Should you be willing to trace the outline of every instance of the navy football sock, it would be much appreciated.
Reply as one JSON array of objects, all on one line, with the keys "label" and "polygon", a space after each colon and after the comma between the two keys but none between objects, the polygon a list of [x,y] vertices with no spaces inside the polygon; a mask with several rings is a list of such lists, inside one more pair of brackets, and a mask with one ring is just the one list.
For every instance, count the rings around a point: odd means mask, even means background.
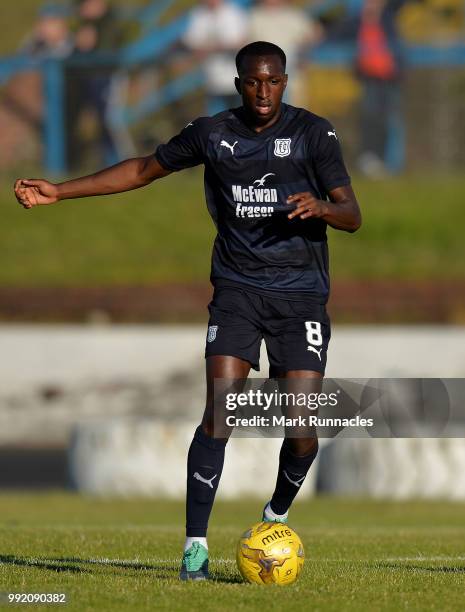
[{"label": "navy football sock", "polygon": [[204,433],[201,424],[196,430],[188,453],[187,470],[186,526],[186,536],[191,537],[206,537],[208,522],[221,475],[224,461],[226,440],[211,438]]},{"label": "navy football sock", "polygon": [[289,442],[284,438],[280,453],[278,476],[274,493],[270,502],[271,509],[275,514],[282,515],[286,514],[301,486],[318,452],[318,440],[316,443],[314,450],[306,456],[297,456],[289,450]]}]

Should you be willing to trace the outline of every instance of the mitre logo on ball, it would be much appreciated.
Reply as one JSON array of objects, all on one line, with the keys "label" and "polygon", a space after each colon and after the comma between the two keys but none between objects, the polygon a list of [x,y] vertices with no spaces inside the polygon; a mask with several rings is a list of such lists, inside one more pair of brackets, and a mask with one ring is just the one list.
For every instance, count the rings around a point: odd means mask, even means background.
[{"label": "mitre logo on ball", "polygon": [[238,541],[236,557],[238,569],[245,581],[262,585],[278,584],[282,586],[292,584],[298,577],[301,572],[304,561],[304,550],[301,540],[294,530],[285,523],[261,522],[254,525],[245,532]]}]

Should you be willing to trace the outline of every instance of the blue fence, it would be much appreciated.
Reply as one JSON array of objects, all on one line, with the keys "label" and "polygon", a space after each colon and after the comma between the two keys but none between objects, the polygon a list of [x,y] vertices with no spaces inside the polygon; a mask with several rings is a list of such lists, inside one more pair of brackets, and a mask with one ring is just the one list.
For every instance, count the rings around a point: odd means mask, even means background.
[{"label": "blue fence", "polygon": [[[88,57],[71,57],[65,60],[49,59],[38,61],[22,56],[13,56],[0,60],[0,84],[4,83],[16,73],[32,69],[42,71],[45,100],[44,132],[45,152],[44,165],[50,174],[57,176],[66,173],[66,132],[64,106],[65,70],[70,67],[93,67],[101,65],[130,69],[137,66],[156,65],[171,46],[180,38],[186,27],[188,18],[186,14],[172,20],[169,24],[159,26],[159,19],[166,9],[173,4],[173,0],[158,0],[136,14],[143,27],[140,39],[115,53],[95,53]],[[180,99],[203,84],[203,71],[198,67],[183,75],[174,79],[159,89],[148,94],[143,101],[131,107],[118,108],[112,114],[112,121],[116,127],[130,125]],[[409,66],[452,66],[465,64],[465,43],[447,46],[421,45],[407,45],[403,51]],[[354,61],[355,45],[324,44],[312,49],[312,63],[327,66],[350,66]],[[404,161],[405,140],[402,119],[393,117],[386,162],[394,173],[402,168]],[[250,0],[238,0],[241,5],[248,5]],[[350,0],[355,6],[359,0]]]}]

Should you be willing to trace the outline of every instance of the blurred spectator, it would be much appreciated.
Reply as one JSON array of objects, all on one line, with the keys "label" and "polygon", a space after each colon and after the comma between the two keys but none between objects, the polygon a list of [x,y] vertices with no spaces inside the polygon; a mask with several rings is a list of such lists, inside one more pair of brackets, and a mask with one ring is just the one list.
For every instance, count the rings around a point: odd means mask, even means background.
[{"label": "blurred spectator", "polygon": [[197,61],[204,61],[208,102],[208,113],[212,115],[228,108],[240,105],[240,101],[234,86],[234,79],[236,71],[234,58],[237,51],[246,41],[247,23],[247,16],[240,8],[233,4],[222,0],[204,0],[203,6],[197,7],[192,11],[188,28],[183,38],[184,45],[193,52]]},{"label": "blurred spectator", "polygon": [[359,159],[359,168],[364,174],[374,177],[383,175],[385,171],[385,161],[390,125],[400,113],[400,81],[401,61],[399,43],[395,19],[398,11],[404,3],[404,0],[365,0],[363,6],[357,29],[357,44],[356,67],[363,89],[361,107],[361,149]]},{"label": "blurred spectator", "polygon": [[72,51],[73,44],[68,22],[68,12],[64,6],[52,4],[46,4],[40,11],[32,33],[21,47],[20,52],[38,59],[43,59],[48,57],[63,58],[67,57]]},{"label": "blurred spectator", "polygon": [[82,53],[106,50],[113,50],[117,49],[121,42],[121,33],[118,26],[114,10],[109,1],[110,0],[78,0],[78,12],[79,22],[75,37],[75,45],[77,50]]},{"label": "blurred spectator", "polygon": [[295,73],[301,65],[305,64],[306,57],[311,46],[320,41],[322,37],[321,27],[315,22],[302,10],[291,5],[285,0],[259,0],[250,13],[248,36],[251,42],[257,40],[268,40],[278,45],[285,51],[287,59],[286,71],[291,77],[288,89],[292,86],[288,94],[291,104],[295,102],[296,89],[299,85],[300,81]]},{"label": "blurred spectator", "polygon": [[[403,64],[401,43],[397,25],[397,18],[399,11],[409,0],[363,0],[360,12],[344,19],[328,31],[328,40],[339,41],[346,39],[356,42],[355,69],[362,86],[362,97],[360,111],[360,148],[358,165],[361,172],[374,178],[382,176],[387,172],[386,161],[396,146],[395,139],[399,137],[395,132],[402,124],[402,103],[401,80]],[[399,160],[395,164],[399,169]]]},{"label": "blurred spectator", "polygon": [[[94,67],[77,68],[70,71],[68,82],[68,159],[71,167],[79,167],[86,156],[82,146],[80,116],[84,110],[91,110],[95,116],[98,135],[98,142],[101,159],[100,164],[107,166],[116,163],[119,159],[117,148],[108,120],[108,114],[114,66],[97,63]],[[121,43],[121,32],[113,8],[108,0],[78,0],[77,12],[78,20],[75,36],[75,54],[81,56],[98,52],[115,52]]]}]

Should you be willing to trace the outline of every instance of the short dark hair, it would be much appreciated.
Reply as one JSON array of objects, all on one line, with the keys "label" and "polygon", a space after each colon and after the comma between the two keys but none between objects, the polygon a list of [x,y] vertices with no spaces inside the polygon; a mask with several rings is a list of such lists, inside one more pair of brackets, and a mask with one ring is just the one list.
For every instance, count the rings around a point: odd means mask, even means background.
[{"label": "short dark hair", "polygon": [[245,59],[249,57],[268,56],[277,56],[280,58],[284,72],[286,68],[286,56],[283,50],[278,46],[272,43],[264,41],[257,41],[249,44],[240,49],[235,58],[236,66],[239,75]]}]

